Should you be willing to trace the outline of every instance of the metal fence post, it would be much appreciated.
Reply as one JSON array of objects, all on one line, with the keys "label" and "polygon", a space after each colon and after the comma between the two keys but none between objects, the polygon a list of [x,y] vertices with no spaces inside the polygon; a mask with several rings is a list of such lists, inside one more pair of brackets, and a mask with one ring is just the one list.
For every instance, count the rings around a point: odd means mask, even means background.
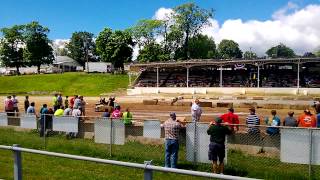
[{"label": "metal fence post", "polygon": [[[43,135],[44,145],[44,149],[46,149],[46,116],[44,113],[43,118]],[[41,120],[41,114],[40,116],[40,122]]]},{"label": "metal fence post", "polygon": [[152,180],[153,178],[153,171],[149,169],[147,169],[145,168],[149,165],[151,165],[152,161],[144,161],[145,166],[144,173],[144,180]]},{"label": "metal fence post", "polygon": [[[21,152],[13,149],[14,163],[14,180],[22,180],[22,167]],[[13,147],[19,147],[19,145],[18,144],[14,144]]]},{"label": "metal fence post", "polygon": [[196,145],[197,147],[197,121],[194,121],[194,139],[193,154],[193,163],[196,164],[197,160],[197,152],[196,147],[197,149]]},{"label": "metal fence post", "polygon": [[113,121],[111,117],[110,120],[110,145],[109,152],[110,150],[109,154],[111,158],[112,156],[112,150],[113,136]]},{"label": "metal fence post", "polygon": [[312,129],[309,129],[309,139],[310,137],[309,142],[309,179],[313,178],[312,177],[312,152],[313,154],[312,150],[313,146],[312,148],[312,131],[313,133]]}]

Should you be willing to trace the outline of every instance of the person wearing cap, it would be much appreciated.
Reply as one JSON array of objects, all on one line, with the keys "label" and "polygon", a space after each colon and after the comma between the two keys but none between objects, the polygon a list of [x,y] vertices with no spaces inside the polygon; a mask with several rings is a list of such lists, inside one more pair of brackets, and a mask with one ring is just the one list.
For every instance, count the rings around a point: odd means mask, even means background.
[{"label": "person wearing cap", "polygon": [[297,122],[296,118],[293,117],[294,113],[293,111],[289,111],[288,114],[288,116],[284,119],[283,123],[283,127],[284,126],[296,127],[297,126]]},{"label": "person wearing cap", "polygon": [[201,113],[202,115],[202,110],[199,104],[200,104],[200,103],[199,99],[195,99],[194,103],[192,104],[191,108],[192,122],[198,122],[200,121]]},{"label": "person wearing cap", "polygon": [[274,135],[279,134],[280,130],[275,126],[280,126],[281,122],[280,118],[275,114],[277,114],[276,110],[271,110],[272,119],[270,123],[268,117],[266,123],[266,124],[270,126],[271,126],[273,127],[269,127],[266,129],[266,133],[270,135]]},{"label": "person wearing cap", "polygon": [[[212,172],[215,173],[223,173],[224,169],[225,146],[225,139],[226,135],[232,134],[232,130],[230,126],[224,126],[220,123],[222,123],[222,119],[220,117],[216,117],[218,118],[215,118],[215,122],[211,122],[207,131],[207,134],[210,135],[210,141],[208,155],[209,160],[212,161]],[[217,161],[219,160],[219,166],[217,162]],[[229,122],[225,123],[228,124],[228,123]]]},{"label": "person wearing cap", "polygon": [[[234,110],[233,108],[229,108],[228,111],[228,113],[226,113],[220,116],[220,119],[221,117],[223,123],[235,124],[239,124],[239,119],[238,115],[234,114]],[[230,125],[231,128],[234,132],[235,130],[236,128],[236,131],[239,131],[239,126]]]},{"label": "person wearing cap", "polygon": [[301,127],[316,127],[316,119],[314,115],[313,115],[309,109],[305,109],[304,113],[298,118],[298,126]]},{"label": "person wearing cap", "polygon": [[165,167],[167,167],[176,168],[177,166],[178,157],[179,143],[179,137],[180,129],[182,128],[182,124],[176,119],[176,114],[174,113],[170,113],[170,118],[163,123],[165,124],[161,125],[164,127],[165,135]]},{"label": "person wearing cap", "polygon": [[250,134],[255,134],[260,133],[260,129],[255,125],[260,125],[260,120],[258,116],[257,116],[255,112],[255,107],[254,109],[253,107],[249,109],[249,113],[250,113],[246,118],[246,123],[248,127],[247,132]]}]

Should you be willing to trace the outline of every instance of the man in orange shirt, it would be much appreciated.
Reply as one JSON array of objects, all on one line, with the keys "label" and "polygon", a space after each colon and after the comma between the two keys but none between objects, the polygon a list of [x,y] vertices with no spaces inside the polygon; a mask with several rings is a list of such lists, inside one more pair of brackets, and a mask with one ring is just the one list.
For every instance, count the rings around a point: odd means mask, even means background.
[{"label": "man in orange shirt", "polygon": [[316,120],[315,116],[311,113],[309,109],[307,109],[303,112],[305,113],[301,115],[298,120],[298,126],[301,127],[316,127]]},{"label": "man in orange shirt", "polygon": [[[239,120],[238,115],[234,114],[234,110],[233,108],[229,108],[228,111],[228,113],[224,114],[221,116],[219,117],[222,119],[223,123],[234,124],[239,124]],[[239,126],[230,125],[230,127],[234,132],[235,130],[236,127],[236,131],[239,131]]]}]

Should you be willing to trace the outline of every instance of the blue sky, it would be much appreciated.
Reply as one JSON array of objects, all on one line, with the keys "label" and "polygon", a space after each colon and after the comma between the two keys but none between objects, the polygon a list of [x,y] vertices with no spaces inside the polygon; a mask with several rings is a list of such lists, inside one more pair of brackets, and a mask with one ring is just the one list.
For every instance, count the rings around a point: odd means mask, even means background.
[{"label": "blue sky", "polygon": [[[151,18],[159,8],[163,7],[168,8],[172,8],[180,4],[191,1],[177,0],[118,0],[114,1],[100,0],[2,0],[0,8],[0,28],[29,22],[35,20],[48,27],[51,31],[49,35],[50,39],[64,39],[69,38],[74,31],[88,31],[97,34],[105,27],[110,27],[114,29],[124,29],[129,27],[136,23],[139,19],[147,18]],[[242,19],[243,21],[254,20],[264,21],[272,18],[273,13],[288,4],[288,0],[202,0],[192,1],[204,8],[211,8],[215,9],[215,18],[220,24],[229,19]],[[292,2],[296,4],[300,7],[304,7],[310,4],[319,4],[320,0],[293,0]]]}]

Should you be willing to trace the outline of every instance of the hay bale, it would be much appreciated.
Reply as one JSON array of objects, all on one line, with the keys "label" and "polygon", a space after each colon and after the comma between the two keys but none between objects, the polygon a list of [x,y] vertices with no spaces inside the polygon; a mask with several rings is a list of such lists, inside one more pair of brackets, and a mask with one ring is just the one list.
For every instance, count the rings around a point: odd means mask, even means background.
[{"label": "hay bale", "polygon": [[285,107],[285,105],[283,104],[267,104],[263,105],[263,108],[268,109],[284,109]]},{"label": "hay bale", "polygon": [[294,97],[282,97],[282,100],[294,100]]},{"label": "hay bale", "polygon": [[220,103],[217,103],[217,107],[225,107],[230,108],[228,107],[233,107],[233,103],[222,102],[218,102]]},{"label": "hay bale", "polygon": [[259,96],[255,96],[251,98],[254,100],[264,100],[264,97]]},{"label": "hay bale", "polygon": [[313,98],[308,96],[299,96],[295,99],[297,100],[308,101],[313,100]]},{"label": "hay bale", "polygon": [[236,99],[239,100],[243,100],[248,98],[245,96],[237,96]]},{"label": "hay bale", "polygon": [[199,103],[200,107],[212,107],[212,102],[201,102]]},{"label": "hay bale", "polygon": [[152,100],[143,100],[143,105],[157,105],[158,104],[158,100],[156,99]]},{"label": "hay bale", "polygon": [[305,110],[307,108],[311,109],[310,108],[310,106],[308,105],[290,105],[289,107],[290,109],[301,110]]},{"label": "hay bale", "polygon": [[258,106],[259,105],[255,102],[251,102],[253,103],[240,103],[239,106],[241,108],[251,108],[252,107],[257,108]]}]

